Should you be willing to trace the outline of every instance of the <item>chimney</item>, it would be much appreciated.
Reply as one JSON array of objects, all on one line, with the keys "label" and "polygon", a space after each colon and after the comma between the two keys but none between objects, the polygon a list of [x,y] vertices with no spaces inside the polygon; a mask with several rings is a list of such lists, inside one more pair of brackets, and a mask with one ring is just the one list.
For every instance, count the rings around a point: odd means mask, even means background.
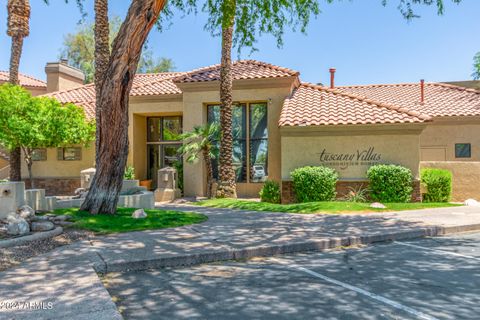
[{"label": "chimney", "polygon": [[336,70],[335,68],[331,68],[329,69],[330,73],[330,87],[332,90],[335,86],[335,74]]},{"label": "chimney", "polygon": [[423,105],[425,98],[424,100],[425,96],[425,87],[424,83],[425,83],[424,79],[421,79],[420,82],[420,101]]},{"label": "chimney", "polygon": [[46,64],[45,70],[47,77],[47,93],[53,92],[55,91],[71,89],[84,85],[85,77],[84,73],[80,70],[68,65],[67,59],[62,59],[58,62],[50,62]]}]

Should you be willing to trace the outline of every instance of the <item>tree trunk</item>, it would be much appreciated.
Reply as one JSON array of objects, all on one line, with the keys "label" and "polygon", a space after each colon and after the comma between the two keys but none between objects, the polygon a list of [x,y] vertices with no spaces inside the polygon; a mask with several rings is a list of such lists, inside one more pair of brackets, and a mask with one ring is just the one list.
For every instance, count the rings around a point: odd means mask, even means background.
[{"label": "tree trunk", "polygon": [[234,24],[234,16],[232,16],[230,25],[222,27],[222,51],[220,75],[220,98],[221,102],[220,115],[221,137],[220,145],[219,164],[219,180],[217,188],[217,197],[236,198],[236,176],[233,167],[233,147],[232,124],[232,96],[233,86],[231,53],[232,47]]},{"label": "tree trunk", "polygon": [[33,150],[29,148],[22,148],[24,153],[25,161],[26,162],[29,176],[30,183],[30,187],[31,189],[35,189],[35,183],[33,177],[33,173],[32,169],[33,163],[32,154]]},{"label": "tree trunk", "polygon": [[212,194],[213,181],[214,177],[213,176],[213,171],[212,160],[210,156],[210,150],[207,146],[207,148],[203,150],[203,156],[207,171],[207,198],[212,198],[213,192]]},{"label": "tree trunk", "polygon": [[147,36],[157,20],[159,15],[165,4],[166,0],[133,0],[127,15],[113,44],[111,56],[101,84],[98,103],[100,115],[100,121],[97,125],[97,131],[100,127],[100,142],[97,146],[96,171],[90,190],[80,210],[88,211],[93,214],[103,213],[108,214],[115,214],[123,179],[128,153],[128,117],[129,95],[142,49]]},{"label": "tree trunk", "polygon": [[[95,74],[94,78],[96,94],[96,123],[100,125],[102,112],[101,111],[100,96],[103,78],[108,67],[109,57],[110,59],[109,29],[108,6],[108,0],[95,0],[94,6],[95,16],[94,36],[95,40],[95,50],[94,54],[95,58]],[[101,127],[97,125],[96,134],[96,150],[98,150],[101,143]],[[96,162],[98,162],[98,152],[96,152]]]},{"label": "tree trunk", "polygon": [[[9,82],[14,85],[19,85],[19,66],[23,45],[23,37],[14,36],[16,37],[12,37],[11,54],[10,60],[9,75]],[[16,148],[10,151],[10,181],[21,181],[21,152],[20,148]]]}]

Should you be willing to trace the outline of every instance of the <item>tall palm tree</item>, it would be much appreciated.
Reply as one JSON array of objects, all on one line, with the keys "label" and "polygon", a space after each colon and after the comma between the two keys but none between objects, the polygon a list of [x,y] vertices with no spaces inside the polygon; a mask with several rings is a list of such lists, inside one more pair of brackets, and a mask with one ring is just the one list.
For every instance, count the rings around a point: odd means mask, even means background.
[{"label": "tall palm tree", "polygon": [[194,163],[198,161],[200,154],[202,155],[207,171],[207,197],[211,198],[213,194],[212,190],[214,178],[213,175],[213,170],[212,159],[216,157],[218,149],[215,143],[219,137],[219,127],[215,124],[208,124],[201,126],[196,126],[191,132],[187,132],[181,135],[181,139],[184,143],[178,152],[185,157],[186,161],[190,163]]},{"label": "tall palm tree", "polygon": [[[7,33],[12,39],[9,73],[9,82],[15,85],[19,85],[19,65],[22,52],[24,38],[29,35],[29,31],[30,7],[29,0],[8,0],[7,6],[8,14],[8,22]],[[21,151],[19,147],[10,152],[10,181],[21,181]]]},{"label": "tall palm tree", "polygon": [[231,56],[235,18],[235,14],[236,0],[226,0],[223,2],[224,12],[224,22],[222,25],[222,44],[221,55],[220,78],[220,99],[221,103],[220,112],[221,140],[220,144],[219,165],[219,181],[217,189],[217,197],[236,198],[236,175],[233,166],[233,150],[232,119],[232,99],[233,87],[232,64]]}]

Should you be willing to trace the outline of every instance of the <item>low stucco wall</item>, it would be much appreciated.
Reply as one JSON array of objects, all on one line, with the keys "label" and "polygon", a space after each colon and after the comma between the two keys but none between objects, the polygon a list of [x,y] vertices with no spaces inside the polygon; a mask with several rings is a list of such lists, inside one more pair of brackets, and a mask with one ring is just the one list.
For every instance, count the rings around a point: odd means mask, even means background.
[{"label": "low stucco wall", "polygon": [[480,162],[471,162],[449,161],[424,161],[420,163],[420,168],[434,168],[445,169],[451,171],[453,176],[452,183],[453,186],[452,201],[461,202],[471,198],[478,200],[480,200]]},{"label": "low stucco wall", "polygon": [[281,137],[282,145],[282,180],[290,180],[290,174],[294,169],[305,166],[318,166],[322,165],[334,168],[339,174],[340,179],[365,179],[368,168],[373,165],[381,163],[402,165],[410,169],[415,178],[418,178],[419,158],[419,134],[374,134],[370,135],[339,136],[285,136]]}]

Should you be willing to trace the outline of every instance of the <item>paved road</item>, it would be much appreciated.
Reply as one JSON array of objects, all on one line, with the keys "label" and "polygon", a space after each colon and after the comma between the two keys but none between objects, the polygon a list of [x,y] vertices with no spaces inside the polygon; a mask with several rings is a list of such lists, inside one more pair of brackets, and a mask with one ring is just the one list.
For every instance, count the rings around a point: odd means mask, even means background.
[{"label": "paved road", "polygon": [[341,319],[480,319],[480,233],[450,237],[425,239],[405,242],[398,242],[361,248],[319,253],[301,254],[261,259],[201,265],[196,267],[108,275],[104,282],[126,319]]}]

